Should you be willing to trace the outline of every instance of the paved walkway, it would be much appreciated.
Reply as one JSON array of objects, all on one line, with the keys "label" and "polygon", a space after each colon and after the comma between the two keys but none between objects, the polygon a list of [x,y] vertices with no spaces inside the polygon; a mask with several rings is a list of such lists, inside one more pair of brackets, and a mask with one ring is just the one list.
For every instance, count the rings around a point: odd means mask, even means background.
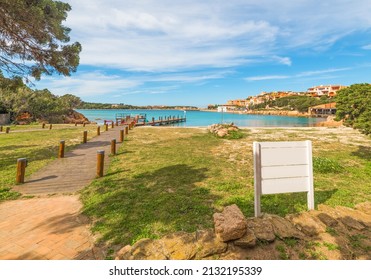
[{"label": "paved walkway", "polygon": [[[35,198],[4,202],[0,204],[0,259],[100,259],[104,257],[101,251],[94,247],[94,238],[90,232],[88,219],[81,214],[82,205],[76,192],[91,182],[96,177],[96,160],[97,150],[105,150],[105,166],[108,167],[111,139],[119,139],[119,131],[123,127],[116,127],[106,132],[102,132],[100,136],[91,139],[88,143],[80,145],[70,152],[66,153],[64,159],[57,159],[29,177],[23,185],[15,186],[14,189],[24,194],[38,196]],[[59,194],[56,196],[44,196],[50,194]]]}]

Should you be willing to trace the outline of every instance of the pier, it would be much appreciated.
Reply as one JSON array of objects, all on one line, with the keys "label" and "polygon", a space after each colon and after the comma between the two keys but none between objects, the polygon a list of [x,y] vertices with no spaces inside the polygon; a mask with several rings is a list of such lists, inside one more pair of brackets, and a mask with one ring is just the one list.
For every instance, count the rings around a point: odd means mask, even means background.
[{"label": "pier", "polygon": [[158,117],[158,119],[152,118],[151,120],[147,120],[146,114],[138,114],[134,116],[126,114],[116,114],[115,118],[116,120],[116,124],[119,125],[133,124],[135,126],[156,126],[169,125],[184,122],[186,122],[186,117],[177,115],[178,116],[172,116]]}]

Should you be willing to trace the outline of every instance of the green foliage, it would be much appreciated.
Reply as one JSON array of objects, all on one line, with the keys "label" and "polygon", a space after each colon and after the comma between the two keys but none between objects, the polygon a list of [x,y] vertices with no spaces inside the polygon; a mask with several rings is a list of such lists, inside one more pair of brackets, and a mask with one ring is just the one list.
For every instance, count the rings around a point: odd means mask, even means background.
[{"label": "green foliage", "polygon": [[345,125],[358,129],[363,133],[367,135],[371,133],[371,85],[366,83],[362,84],[354,84],[347,88],[341,89],[337,94],[336,98],[337,106],[336,104],[337,110],[336,115],[338,120],[343,119]]},{"label": "green foliage", "polygon": [[64,75],[70,75],[71,72],[75,72],[79,62],[79,54],[81,51],[81,45],[77,42],[70,44],[66,44],[70,41],[69,32],[72,30],[61,23],[67,19],[67,14],[71,9],[71,5],[59,1],[47,0],[1,0],[0,5],[1,22],[0,25],[0,68],[12,76],[33,77],[39,80],[42,74],[51,74],[55,71]]},{"label": "green foliage", "polygon": [[267,105],[272,108],[273,107],[277,107],[281,109],[288,110],[296,110],[300,112],[307,112],[309,107],[332,102],[331,98],[326,96],[322,96],[321,98],[316,98],[308,96],[286,96],[288,97],[277,98],[279,99],[267,101],[261,104],[256,105],[250,108],[253,109],[264,109]]},{"label": "green foliage", "polygon": [[60,97],[53,95],[48,89],[40,90],[33,90],[26,86],[18,77],[11,79],[5,78],[0,74],[0,112],[9,113],[11,114],[11,120],[13,121],[23,113],[29,113],[32,117],[29,121],[35,121],[39,120],[57,123],[63,122],[64,116],[71,112],[72,108],[73,108],[82,102],[79,98],[70,94]]},{"label": "green foliage", "polygon": [[243,138],[245,134],[240,130],[236,131],[229,131],[229,134],[224,138],[229,139],[239,139]]},{"label": "green foliage", "polygon": [[328,158],[322,157],[313,157],[313,168],[315,172],[322,173],[339,173],[343,171],[343,167],[336,161]]}]

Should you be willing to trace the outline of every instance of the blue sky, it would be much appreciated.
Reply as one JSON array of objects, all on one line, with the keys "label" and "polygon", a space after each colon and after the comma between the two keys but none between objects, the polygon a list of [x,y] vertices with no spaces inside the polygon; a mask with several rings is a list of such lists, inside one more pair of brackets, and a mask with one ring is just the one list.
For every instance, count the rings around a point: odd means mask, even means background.
[{"label": "blue sky", "polygon": [[78,71],[70,77],[57,76],[43,76],[41,81],[34,83],[37,89],[47,88],[59,95],[70,93],[90,102],[122,103],[137,105],[184,105],[205,106],[209,104],[222,104],[231,99],[245,98],[266,91],[284,90],[303,91],[312,86],[323,84],[348,84],[370,82],[371,72],[371,8],[369,0],[299,0],[295,1],[255,0],[156,0],[66,0],[72,7],[65,25],[71,28],[71,41],[79,41],[83,46]]}]

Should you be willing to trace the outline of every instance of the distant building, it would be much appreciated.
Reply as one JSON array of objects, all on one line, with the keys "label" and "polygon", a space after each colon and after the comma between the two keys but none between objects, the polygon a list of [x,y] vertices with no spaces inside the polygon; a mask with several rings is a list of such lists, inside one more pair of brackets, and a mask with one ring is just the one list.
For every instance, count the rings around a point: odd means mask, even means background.
[{"label": "distant building", "polygon": [[248,104],[248,100],[244,99],[237,99],[235,100],[229,100],[227,101],[227,105],[230,106],[245,107],[245,109]]},{"label": "distant building", "polygon": [[347,87],[348,86],[336,85],[319,85],[321,86],[317,86],[309,88],[307,91],[311,97],[318,97],[325,96],[332,97],[336,95],[337,91],[339,91],[339,90]]},{"label": "distant building", "polygon": [[227,112],[228,110],[226,105],[221,105],[217,107],[217,111],[220,112]]},{"label": "distant building", "polygon": [[332,102],[332,103],[323,104],[315,106],[314,106],[308,108],[308,113],[311,115],[335,115],[336,113],[336,102]]}]

